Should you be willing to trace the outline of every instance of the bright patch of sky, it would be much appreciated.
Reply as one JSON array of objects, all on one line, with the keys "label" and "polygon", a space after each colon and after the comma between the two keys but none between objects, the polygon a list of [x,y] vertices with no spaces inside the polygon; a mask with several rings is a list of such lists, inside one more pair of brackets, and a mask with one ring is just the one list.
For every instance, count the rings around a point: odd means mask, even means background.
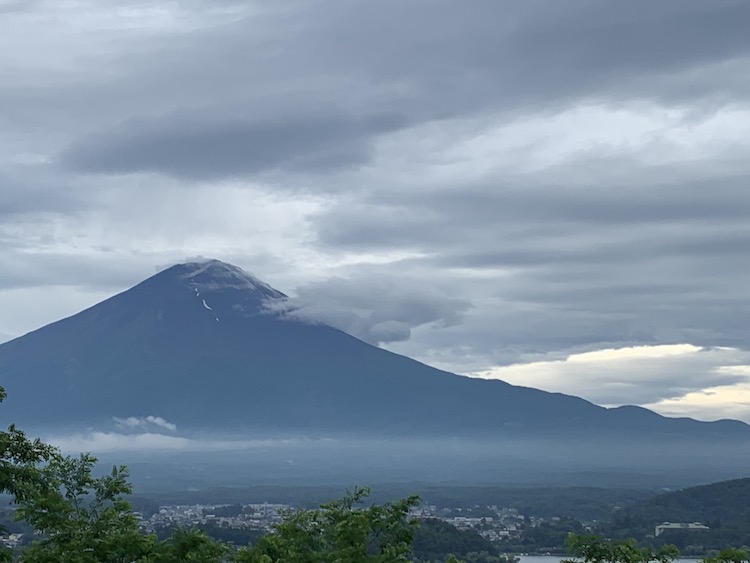
[{"label": "bright patch of sky", "polygon": [[715,420],[723,418],[736,418],[750,422],[750,353],[738,349],[722,347],[704,348],[688,344],[677,344],[605,349],[571,355],[564,359],[500,366],[467,375],[489,379],[499,379],[512,383],[580,396],[605,406],[619,406],[623,404],[639,404],[669,416],[689,416],[702,420]]}]

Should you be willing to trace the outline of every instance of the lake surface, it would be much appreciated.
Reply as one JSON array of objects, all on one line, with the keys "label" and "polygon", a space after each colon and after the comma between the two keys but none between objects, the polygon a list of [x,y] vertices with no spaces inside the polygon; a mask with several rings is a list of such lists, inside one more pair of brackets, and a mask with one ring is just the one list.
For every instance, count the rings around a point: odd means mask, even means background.
[{"label": "lake surface", "polygon": [[[520,563],[559,563],[565,557],[556,556],[552,555],[548,556],[529,556],[519,555]],[[681,558],[674,560],[674,563],[697,563],[701,559],[687,559]]]}]

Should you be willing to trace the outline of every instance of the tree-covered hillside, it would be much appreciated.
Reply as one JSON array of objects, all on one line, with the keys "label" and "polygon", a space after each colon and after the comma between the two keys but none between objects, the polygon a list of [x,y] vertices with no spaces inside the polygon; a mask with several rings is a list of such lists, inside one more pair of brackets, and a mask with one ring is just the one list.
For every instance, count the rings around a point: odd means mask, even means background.
[{"label": "tree-covered hillside", "polygon": [[662,494],[638,502],[627,509],[626,513],[635,518],[642,519],[648,518],[655,521],[711,521],[720,520],[725,523],[750,523],[750,478],[743,478],[698,486]]},{"label": "tree-covered hillside", "polygon": [[[677,545],[685,555],[700,554],[721,549],[729,545],[738,546],[750,546],[750,477],[698,486],[657,495],[651,498],[637,502],[616,513],[611,523],[602,527],[601,531],[606,535],[619,538],[634,537],[655,545],[670,543]],[[656,538],[655,527],[665,522],[680,523],[701,523],[711,528],[706,531],[680,530],[666,530]]]},{"label": "tree-covered hillside", "polygon": [[433,519],[422,521],[416,532],[413,544],[413,554],[415,562],[439,562],[445,560],[448,553],[463,558],[469,561],[480,561],[488,563],[505,563],[506,559],[498,554],[496,546],[473,530],[459,530],[450,524],[440,520]]}]

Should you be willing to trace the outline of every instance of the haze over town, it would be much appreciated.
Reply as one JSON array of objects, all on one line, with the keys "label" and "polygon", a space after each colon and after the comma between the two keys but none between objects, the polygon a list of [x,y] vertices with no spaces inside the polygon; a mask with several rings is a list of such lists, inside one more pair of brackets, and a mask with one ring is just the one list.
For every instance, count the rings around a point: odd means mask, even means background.
[{"label": "haze over town", "polygon": [[662,413],[706,419],[735,418],[750,422],[749,226],[750,122],[750,4],[741,1],[505,2],[181,2],[0,0],[0,262],[0,343],[99,302],[174,263],[198,257],[216,258],[238,265],[292,297],[300,316],[334,325],[366,341],[450,371],[577,395],[603,405],[638,404]]}]

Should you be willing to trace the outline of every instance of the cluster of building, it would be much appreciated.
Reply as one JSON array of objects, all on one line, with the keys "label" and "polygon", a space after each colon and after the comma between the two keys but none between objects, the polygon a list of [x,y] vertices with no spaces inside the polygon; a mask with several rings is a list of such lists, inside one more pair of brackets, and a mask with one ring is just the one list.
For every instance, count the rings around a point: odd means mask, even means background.
[{"label": "cluster of building", "polygon": [[292,506],[281,504],[260,503],[244,505],[237,514],[226,515],[228,505],[176,505],[160,506],[159,511],[144,519],[139,513],[141,529],[146,532],[153,532],[160,528],[188,528],[206,525],[214,525],[218,527],[251,529],[268,531],[275,524],[281,521],[284,511],[289,510]]},{"label": "cluster of building", "polygon": [[[164,529],[209,526],[238,529],[270,531],[274,525],[280,522],[286,512],[293,509],[292,505],[264,503],[239,505],[162,505],[157,512],[147,517],[135,512],[140,519],[140,527],[144,532],[151,533]],[[441,520],[461,530],[474,530],[489,541],[497,542],[521,538],[528,527],[534,528],[545,521],[540,518],[520,514],[517,509],[492,506],[468,508],[439,508],[434,505],[421,505],[410,510],[408,517],[421,520],[430,519]],[[672,530],[707,531],[709,527],[699,523],[677,523],[665,522],[655,527],[655,537]],[[13,548],[23,543],[24,534],[0,535],[0,545]]]},{"label": "cluster of building", "polygon": [[655,527],[655,537],[659,537],[664,532],[672,530],[687,531],[709,531],[709,527],[699,522],[691,522],[693,523],[681,522],[676,523],[668,522],[663,522],[663,523]]},{"label": "cluster of building", "polygon": [[[509,508],[501,508],[495,505],[489,506],[484,509],[479,507],[469,508],[445,508],[439,509],[431,504],[411,509],[410,517],[421,519],[438,519],[446,522],[461,530],[473,529],[490,541],[498,541],[509,538],[517,538],[521,536],[524,522],[526,518],[515,509]],[[533,526],[539,520],[530,516],[529,521]]]},{"label": "cluster of building", "polygon": [[14,548],[21,544],[23,540],[24,534],[20,533],[11,533],[6,535],[0,535],[0,545],[10,548]]},{"label": "cluster of building", "polygon": [[[209,525],[225,528],[236,528],[268,531],[282,519],[284,512],[293,509],[291,505],[262,503],[244,505],[240,511],[227,516],[228,505],[175,505],[161,506],[158,511],[147,518],[141,517],[140,527],[145,532],[153,532],[161,528],[188,528]],[[484,508],[439,508],[433,505],[424,505],[410,509],[409,517],[419,519],[436,519],[444,521],[462,530],[473,529],[490,541],[498,541],[508,538],[521,537],[524,519],[532,525],[538,521],[534,517],[526,518],[515,509],[492,506]]]}]

